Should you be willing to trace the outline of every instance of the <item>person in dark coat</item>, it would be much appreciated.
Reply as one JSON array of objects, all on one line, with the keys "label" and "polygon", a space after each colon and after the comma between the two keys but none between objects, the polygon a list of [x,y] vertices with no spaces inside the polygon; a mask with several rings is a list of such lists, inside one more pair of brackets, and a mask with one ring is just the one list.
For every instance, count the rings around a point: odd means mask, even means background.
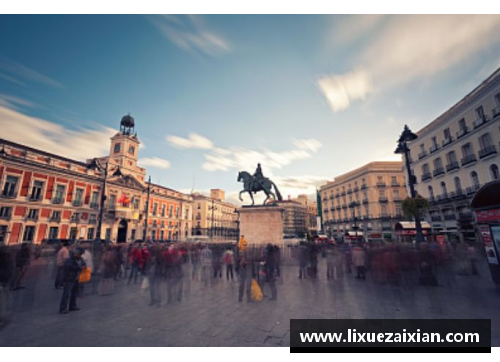
[{"label": "person in dark coat", "polygon": [[23,243],[20,250],[16,254],[16,261],[15,276],[13,280],[12,286],[12,290],[24,289],[25,287],[21,285],[31,260],[31,251],[28,243]]},{"label": "person in dark coat", "polygon": [[6,324],[7,318],[8,305],[10,284],[13,277],[13,271],[14,267],[11,256],[9,252],[5,246],[0,246],[0,328]]},{"label": "person in dark coat", "polygon": [[77,295],[78,295],[79,282],[78,282],[80,273],[85,264],[81,258],[84,250],[78,247],[72,254],[69,259],[65,261],[62,278],[63,284],[63,292],[60,304],[59,311],[62,314],[68,314],[68,302],[69,304],[69,311],[78,311],[79,309],[76,304]]}]

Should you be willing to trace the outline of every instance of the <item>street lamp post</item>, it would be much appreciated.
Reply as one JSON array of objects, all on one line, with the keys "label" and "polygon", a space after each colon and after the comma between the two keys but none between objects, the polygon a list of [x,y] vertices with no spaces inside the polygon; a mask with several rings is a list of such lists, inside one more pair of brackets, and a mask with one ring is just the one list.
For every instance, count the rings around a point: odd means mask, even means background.
[{"label": "street lamp post", "polygon": [[[417,195],[414,186],[416,179],[414,175],[412,174],[410,166],[410,150],[408,146],[408,143],[417,139],[419,137],[411,131],[407,125],[405,125],[404,129],[398,141],[398,146],[394,153],[404,155],[405,161],[405,166],[407,171],[408,177],[408,184],[410,191],[410,195],[413,200],[415,200]],[[415,222],[416,238],[416,242],[420,243],[424,241],[420,217],[418,210],[414,216]]]},{"label": "street lamp post", "polygon": [[355,211],[356,207],[359,206],[359,203],[355,201],[354,201],[350,203],[349,207],[352,208],[353,211],[352,216],[353,214],[353,219],[354,223],[353,230],[355,231],[355,235],[356,239],[356,241],[358,236],[357,232],[359,228],[358,229],[357,223],[357,219]]},{"label": "street lamp post", "polygon": [[[95,242],[101,242],[101,233],[105,203],[107,198],[106,193],[106,189],[109,167],[109,160],[103,166],[97,158],[94,158],[87,166],[88,169],[98,170],[104,173],[104,177],[102,182],[102,186],[100,202],[100,207]],[[121,171],[118,165],[114,171],[112,175],[115,176],[122,176]]]},{"label": "street lamp post", "polygon": [[148,183],[147,193],[147,197],[145,205],[145,222],[143,232],[143,242],[145,243],[147,238],[148,220],[149,209],[150,193],[151,180],[151,176],[149,176]]}]

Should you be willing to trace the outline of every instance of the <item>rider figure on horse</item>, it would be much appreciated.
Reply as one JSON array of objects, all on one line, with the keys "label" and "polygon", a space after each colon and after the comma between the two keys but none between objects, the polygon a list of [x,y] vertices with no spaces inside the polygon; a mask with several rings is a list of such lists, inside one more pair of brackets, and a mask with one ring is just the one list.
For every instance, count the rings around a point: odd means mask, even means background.
[{"label": "rider figure on horse", "polygon": [[254,190],[254,189],[254,184],[257,183],[257,185],[263,186],[262,185],[261,181],[265,180],[265,178],[262,171],[261,165],[259,162],[256,170],[253,176],[254,177],[252,181],[250,186],[250,190],[253,190],[254,194],[256,194],[257,190]]}]

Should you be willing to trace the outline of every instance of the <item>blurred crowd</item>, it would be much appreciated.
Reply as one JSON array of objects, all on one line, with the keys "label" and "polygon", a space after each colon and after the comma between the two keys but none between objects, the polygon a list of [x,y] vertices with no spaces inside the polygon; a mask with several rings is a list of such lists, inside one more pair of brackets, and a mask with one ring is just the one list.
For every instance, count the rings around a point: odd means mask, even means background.
[{"label": "blurred crowd", "polygon": [[63,290],[58,311],[63,314],[79,310],[77,299],[87,294],[105,296],[116,293],[118,285],[140,285],[139,290],[149,293],[149,305],[160,306],[182,301],[185,294],[184,286],[187,281],[200,284],[202,288],[209,288],[217,281],[238,282],[238,301],[255,302],[266,298],[270,301],[276,301],[278,297],[277,280],[282,280],[282,266],[285,264],[297,270],[296,278],[303,280],[341,281],[348,277],[364,281],[368,279],[375,283],[438,285],[437,270],[442,266],[450,264],[459,275],[478,275],[477,263],[482,253],[474,244],[460,243],[444,248],[436,243],[422,243],[418,245],[401,243],[327,243],[303,242],[292,247],[281,247],[277,245],[251,245],[243,237],[238,243],[218,244],[173,242],[169,243],[154,242],[125,244],[95,244],[87,243],[70,245],[66,242],[50,247],[46,246],[23,244],[19,247],[0,246],[0,326],[5,323],[8,307],[9,293],[23,290],[25,275],[34,259],[53,264],[54,288]]}]

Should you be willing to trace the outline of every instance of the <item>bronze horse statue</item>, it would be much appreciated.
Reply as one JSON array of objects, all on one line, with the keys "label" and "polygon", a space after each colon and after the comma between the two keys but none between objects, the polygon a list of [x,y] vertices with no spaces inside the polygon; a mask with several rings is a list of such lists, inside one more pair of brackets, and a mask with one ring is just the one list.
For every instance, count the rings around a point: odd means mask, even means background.
[{"label": "bronze horse statue", "polygon": [[[248,192],[250,196],[252,201],[252,205],[254,205],[254,199],[253,194],[260,191],[264,191],[267,197],[263,202],[264,206],[271,196],[276,200],[283,201],[282,196],[279,191],[276,185],[272,181],[267,178],[264,178],[260,180],[256,180],[251,174],[245,171],[239,172],[237,182],[243,182],[244,190],[240,191],[239,196],[240,201],[242,201],[241,193]],[[276,194],[271,191],[274,186]]]}]

